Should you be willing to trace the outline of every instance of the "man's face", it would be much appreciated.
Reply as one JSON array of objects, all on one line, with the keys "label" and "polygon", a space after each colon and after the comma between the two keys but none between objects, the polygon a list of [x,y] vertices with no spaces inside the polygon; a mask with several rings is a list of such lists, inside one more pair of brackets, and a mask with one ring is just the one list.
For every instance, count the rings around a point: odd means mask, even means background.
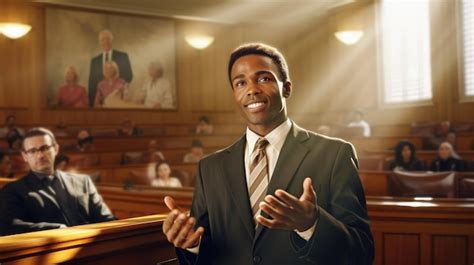
[{"label": "man's face", "polygon": [[286,97],[289,97],[291,93],[291,84],[288,80],[285,84],[279,80],[277,67],[269,57],[258,55],[247,55],[238,59],[231,68],[231,79],[233,92],[235,101],[238,106],[242,116],[246,119],[248,127],[253,131],[262,135],[266,134],[286,120],[287,116],[286,111]]},{"label": "man's face", "polygon": [[451,155],[451,151],[448,146],[444,145],[441,145],[439,149],[439,157],[445,160],[449,158]]},{"label": "man's face", "polygon": [[113,38],[109,33],[105,32],[104,32],[99,35],[99,41],[102,49],[106,52],[110,51],[112,48],[112,42]]},{"label": "man's face", "polygon": [[54,171],[54,160],[59,150],[59,146],[57,144],[53,144],[52,139],[46,135],[41,136],[36,136],[25,139],[23,144],[24,148],[22,155],[24,159],[29,165],[32,171],[45,174],[52,174]]}]

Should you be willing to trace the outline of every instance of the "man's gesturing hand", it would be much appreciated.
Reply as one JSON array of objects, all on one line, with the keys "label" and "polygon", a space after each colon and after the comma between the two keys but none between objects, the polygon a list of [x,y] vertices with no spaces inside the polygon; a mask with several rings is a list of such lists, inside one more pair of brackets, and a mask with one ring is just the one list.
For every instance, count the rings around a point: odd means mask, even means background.
[{"label": "man's gesturing hand", "polygon": [[268,194],[260,204],[260,209],[268,214],[272,219],[266,218],[260,215],[256,218],[257,222],[269,228],[295,230],[301,232],[305,231],[313,226],[319,216],[319,210],[316,201],[316,194],[312,186],[312,180],[308,176],[303,183],[303,193],[299,199],[285,191],[280,189],[275,191],[275,196]]},{"label": "man's gesturing hand", "polygon": [[166,220],[163,224],[163,231],[167,238],[169,242],[173,244],[175,247],[184,249],[194,247],[198,245],[200,238],[204,232],[204,228],[200,227],[196,230],[194,230],[194,226],[196,221],[194,217],[189,217],[187,213],[178,208],[173,198],[166,196],[164,199],[165,205],[169,208],[171,212],[167,216]]}]

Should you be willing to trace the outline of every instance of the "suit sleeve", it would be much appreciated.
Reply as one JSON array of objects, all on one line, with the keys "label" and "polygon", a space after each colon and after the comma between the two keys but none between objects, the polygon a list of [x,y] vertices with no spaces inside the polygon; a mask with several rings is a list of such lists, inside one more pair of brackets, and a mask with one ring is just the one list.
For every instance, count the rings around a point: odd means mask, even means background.
[{"label": "suit sleeve", "polygon": [[89,194],[89,213],[90,221],[94,223],[101,222],[111,221],[116,219],[108,207],[103,200],[89,176],[86,176],[86,188]]},{"label": "suit sleeve", "polygon": [[198,255],[192,253],[186,250],[177,248],[176,250],[177,254],[180,264],[211,264],[210,257],[211,241],[209,221],[207,206],[201,171],[202,167],[202,163],[200,161],[198,169],[198,173],[196,177],[196,184],[193,197],[193,201],[190,215],[196,218],[196,222],[195,229],[201,226],[204,228],[204,233],[202,237],[200,242],[199,253]]},{"label": "suit sleeve", "polygon": [[56,229],[66,225],[59,223],[41,222],[35,222],[25,221],[30,218],[28,218],[28,212],[24,207],[20,195],[7,185],[0,192],[0,235],[7,235],[31,232],[45,230]]},{"label": "suit sleeve", "polygon": [[331,173],[329,198],[330,202],[328,209],[324,209],[319,206],[320,214],[315,232],[307,243],[293,232],[291,235],[291,240],[296,251],[300,254],[300,258],[307,262],[316,262],[316,264],[372,264],[374,252],[373,239],[370,229],[364,192],[358,173],[358,162],[352,145],[348,144],[342,144],[339,149]]}]

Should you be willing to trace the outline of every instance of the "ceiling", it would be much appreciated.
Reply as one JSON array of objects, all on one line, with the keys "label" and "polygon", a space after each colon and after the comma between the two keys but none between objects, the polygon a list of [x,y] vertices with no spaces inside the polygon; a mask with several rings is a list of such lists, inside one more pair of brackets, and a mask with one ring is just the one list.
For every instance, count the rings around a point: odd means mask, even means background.
[{"label": "ceiling", "polygon": [[354,1],[355,0],[244,0],[132,0],[31,0],[34,2],[45,3],[54,5],[86,8],[100,10],[113,11],[173,18],[222,23],[233,24],[253,22],[271,22],[274,20],[278,20],[282,17],[299,16],[303,13],[316,17],[327,12],[328,10]]}]

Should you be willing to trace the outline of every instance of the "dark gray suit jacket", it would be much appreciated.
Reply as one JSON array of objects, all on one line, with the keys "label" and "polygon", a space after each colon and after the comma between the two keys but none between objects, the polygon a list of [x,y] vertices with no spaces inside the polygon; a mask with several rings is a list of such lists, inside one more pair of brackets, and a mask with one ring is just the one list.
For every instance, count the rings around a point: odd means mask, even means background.
[{"label": "dark gray suit jacket", "polygon": [[[89,81],[88,93],[90,106],[94,106],[97,88],[100,81],[104,79],[103,70],[103,52],[91,59]],[[116,50],[112,50],[112,60],[116,63],[119,69],[120,78],[124,79],[128,83],[132,82],[133,76],[131,65],[129,58],[127,53]]]},{"label": "dark gray suit jacket", "polygon": [[312,177],[313,186],[317,194],[317,202],[320,207],[320,215],[315,232],[308,242],[302,239],[294,231],[271,229],[260,226],[255,230],[253,225],[245,174],[244,161],[245,136],[228,148],[207,157],[200,161],[191,214],[197,218],[197,226],[205,227],[205,233],[201,240],[199,256],[178,248],[177,253],[182,264],[346,264],[372,264],[374,252],[373,240],[369,224],[364,193],[358,174],[358,162],[352,145],[344,141],[323,136],[310,132],[298,127],[294,124],[281,150],[267,193],[272,195],[276,189],[281,188],[299,198],[303,191],[302,184],[305,177]]},{"label": "dark gray suit jacket", "polygon": [[74,174],[57,171],[56,176],[60,178],[65,188],[67,195],[67,202],[60,202],[57,198],[39,178],[31,172],[27,175],[17,181],[6,184],[0,191],[0,235],[6,235],[58,228],[62,225],[70,226],[114,220],[115,218],[98,193],[95,186],[88,175]]}]

